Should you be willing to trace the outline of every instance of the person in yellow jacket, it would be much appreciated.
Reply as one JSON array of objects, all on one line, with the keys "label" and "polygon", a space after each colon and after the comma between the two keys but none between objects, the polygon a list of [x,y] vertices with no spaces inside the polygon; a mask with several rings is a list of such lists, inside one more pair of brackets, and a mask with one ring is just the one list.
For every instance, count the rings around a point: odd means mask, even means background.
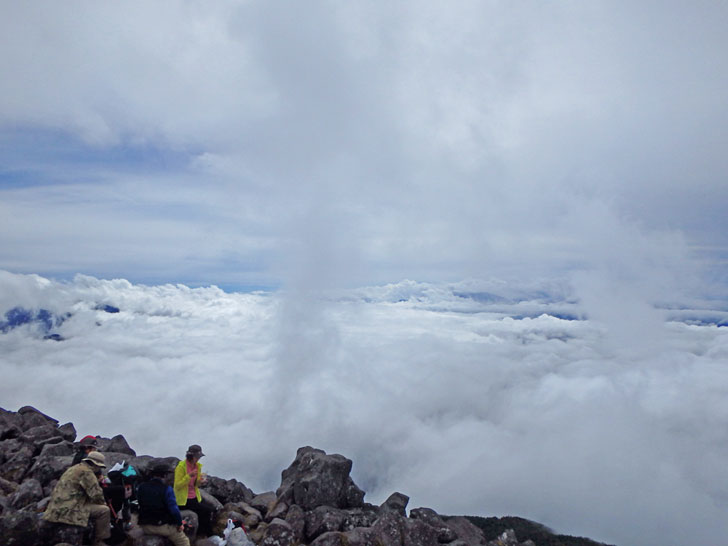
[{"label": "person in yellow jacket", "polygon": [[202,472],[202,465],[199,461],[204,454],[200,446],[196,444],[189,446],[184,460],[180,461],[175,469],[174,490],[176,501],[180,509],[192,510],[198,515],[199,523],[198,531],[200,535],[208,536],[212,535],[212,517],[215,511],[211,506],[203,501],[199,486],[205,484],[205,478]]}]

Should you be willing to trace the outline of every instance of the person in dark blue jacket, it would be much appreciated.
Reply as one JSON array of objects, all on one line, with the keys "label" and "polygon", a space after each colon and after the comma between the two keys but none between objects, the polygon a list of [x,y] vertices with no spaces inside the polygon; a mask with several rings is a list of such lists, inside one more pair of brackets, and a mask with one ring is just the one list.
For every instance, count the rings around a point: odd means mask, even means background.
[{"label": "person in dark blue jacket", "polygon": [[137,498],[139,506],[139,524],[145,534],[162,536],[167,538],[176,546],[190,546],[189,540],[183,531],[183,523],[181,514],[177,504],[173,489],[167,482],[172,470],[166,464],[154,465],[150,471],[151,479],[138,486],[137,493]]}]

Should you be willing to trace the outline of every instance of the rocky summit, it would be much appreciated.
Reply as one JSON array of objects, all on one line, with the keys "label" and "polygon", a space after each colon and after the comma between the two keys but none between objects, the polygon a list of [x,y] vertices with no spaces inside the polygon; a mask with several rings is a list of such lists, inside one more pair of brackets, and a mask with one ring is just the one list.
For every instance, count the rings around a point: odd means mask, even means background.
[{"label": "rocky summit", "polygon": [[[395,491],[380,507],[364,502],[365,493],[353,481],[350,475],[352,461],[341,455],[328,453],[312,447],[300,447],[291,465],[282,472],[281,484],[276,491],[256,493],[237,480],[210,476],[202,490],[203,499],[216,508],[217,518],[214,530],[217,536],[197,538],[195,513],[183,511],[190,524],[186,530],[193,546],[220,546],[229,519],[248,532],[244,543],[262,546],[477,546],[522,546],[597,545],[592,540],[556,536],[538,524],[524,525],[525,520],[514,518],[526,534],[536,530],[535,538],[517,537],[515,530],[502,525],[510,518],[454,517],[443,516],[428,508],[414,508],[407,513],[408,496]],[[61,424],[30,405],[13,412],[0,408],[0,546],[61,546],[86,544],[90,538],[91,528],[45,523],[41,518],[53,488],[64,471],[70,466],[77,449],[75,428],[72,423]],[[148,471],[155,465],[163,462],[171,466],[180,460],[173,457],[138,456],[122,435],[111,438],[97,438],[99,450],[105,455],[108,469],[117,463],[132,465],[140,481],[146,479]],[[133,546],[163,546],[170,543],[160,537],[144,535],[135,522],[133,501],[127,518],[114,538],[114,544]]]}]

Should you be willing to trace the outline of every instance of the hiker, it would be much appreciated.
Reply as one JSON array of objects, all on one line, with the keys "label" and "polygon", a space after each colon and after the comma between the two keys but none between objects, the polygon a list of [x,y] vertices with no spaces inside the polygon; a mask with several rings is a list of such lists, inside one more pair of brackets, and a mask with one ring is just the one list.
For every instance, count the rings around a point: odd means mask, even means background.
[{"label": "hiker", "polygon": [[206,536],[212,535],[212,518],[214,511],[212,507],[202,501],[202,497],[199,489],[199,485],[204,485],[205,477],[202,471],[202,465],[199,461],[204,454],[201,447],[195,444],[188,447],[185,459],[179,462],[175,469],[174,480],[174,491],[177,505],[182,508],[194,511],[198,515],[199,523],[199,533]]},{"label": "hiker", "polygon": [[90,517],[94,524],[94,546],[105,546],[104,540],[110,536],[110,510],[105,501],[103,492],[99,483],[103,475],[102,469],[106,468],[104,455],[96,451],[91,451],[79,464],[72,466],[64,472],[52,492],[50,501],[43,516],[44,521],[83,527],[87,526]]},{"label": "hiker", "polygon": [[167,465],[159,464],[152,467],[150,473],[151,477],[149,481],[142,483],[137,490],[137,498],[139,506],[139,524],[145,534],[162,536],[167,538],[176,546],[190,546],[189,540],[184,533],[183,522],[173,489],[167,483],[172,470]]},{"label": "hiker", "polygon": [[97,438],[94,436],[88,435],[80,440],[77,453],[75,455],[72,462],[72,466],[77,464],[90,453],[98,450],[98,445]]}]

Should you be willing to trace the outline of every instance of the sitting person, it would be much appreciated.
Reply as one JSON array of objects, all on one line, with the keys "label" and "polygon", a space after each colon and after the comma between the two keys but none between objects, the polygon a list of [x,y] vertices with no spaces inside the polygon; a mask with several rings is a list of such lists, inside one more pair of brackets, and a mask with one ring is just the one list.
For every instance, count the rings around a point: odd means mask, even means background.
[{"label": "sitting person", "polygon": [[44,521],[84,527],[88,526],[89,518],[94,521],[95,537],[94,546],[105,546],[104,540],[110,536],[110,510],[105,501],[103,492],[98,480],[103,479],[102,469],[106,468],[104,455],[94,450],[86,456],[79,464],[72,466],[64,472],[52,492],[50,501],[43,516]]},{"label": "sitting person", "polygon": [[176,546],[190,546],[189,540],[183,531],[183,520],[172,488],[167,483],[168,478],[172,471],[168,466],[161,464],[153,467],[150,472],[151,479],[141,484],[137,490],[137,498],[139,506],[139,524],[145,534],[164,536]]},{"label": "sitting person", "polygon": [[72,463],[73,466],[81,462],[86,456],[93,451],[97,451],[98,447],[98,442],[96,437],[88,435],[81,439],[79,443],[78,450],[74,456]]},{"label": "sitting person", "polygon": [[204,476],[202,472],[202,466],[199,460],[203,456],[202,449],[199,445],[191,445],[188,449],[185,460],[180,461],[175,469],[174,482],[174,491],[178,507],[193,511],[198,515],[199,523],[199,534],[209,537],[212,533],[212,518],[215,510],[203,501],[198,485],[204,485]]}]

